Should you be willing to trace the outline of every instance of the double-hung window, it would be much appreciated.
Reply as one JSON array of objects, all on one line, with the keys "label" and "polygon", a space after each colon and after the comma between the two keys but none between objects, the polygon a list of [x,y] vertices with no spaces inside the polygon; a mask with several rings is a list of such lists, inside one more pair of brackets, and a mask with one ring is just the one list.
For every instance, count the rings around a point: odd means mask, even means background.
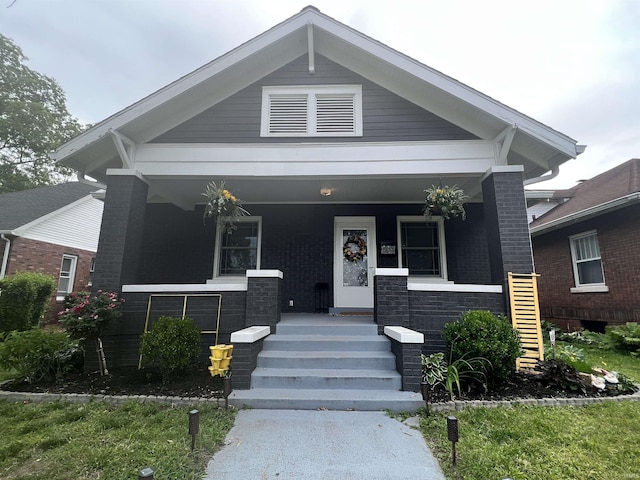
[{"label": "double-hung window", "polygon": [[572,293],[602,291],[609,291],[605,284],[604,275],[598,239],[596,230],[569,237],[575,282],[576,287],[571,289]]},{"label": "double-hung window", "polygon": [[408,268],[410,276],[440,278],[447,280],[446,258],[443,220],[435,218],[429,221],[422,216],[400,216],[398,220],[398,237],[400,245],[399,268]]},{"label": "double-hung window", "polygon": [[223,233],[221,228],[217,228],[216,254],[214,263],[215,277],[230,276],[245,276],[247,270],[260,269],[261,222],[261,218],[252,216],[238,219],[234,224],[236,228]]},{"label": "double-hung window", "polygon": [[77,256],[64,254],[62,258],[59,277],[58,287],[56,296],[58,300],[64,299],[64,296],[72,292],[73,290],[77,261]]},{"label": "double-hung window", "polygon": [[362,136],[362,90],[360,85],[332,85],[298,86],[279,86],[263,87],[262,100],[262,110],[261,137],[280,137],[303,136],[317,137],[328,136]]}]

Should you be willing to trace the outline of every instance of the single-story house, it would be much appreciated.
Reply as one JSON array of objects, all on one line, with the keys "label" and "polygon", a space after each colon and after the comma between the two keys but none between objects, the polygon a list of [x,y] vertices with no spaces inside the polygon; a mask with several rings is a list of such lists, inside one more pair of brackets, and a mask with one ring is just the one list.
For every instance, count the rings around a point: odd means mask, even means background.
[{"label": "single-story house", "polygon": [[0,196],[0,234],[2,250],[0,278],[20,272],[38,272],[53,276],[57,281],[57,290],[52,297],[46,321],[55,320],[55,312],[60,310],[65,295],[73,291],[90,290],[94,264],[98,243],[103,206],[103,202],[90,195],[98,189],[93,186],[77,182],[70,182],[61,184],[2,194]]},{"label": "single-story house", "polygon": [[586,328],[595,331],[604,331],[604,326],[640,321],[640,300],[636,289],[640,282],[640,159],[632,159],[589,180],[583,181],[571,189],[552,192],[527,192],[530,201],[537,199],[542,204],[550,203],[553,207],[530,223],[536,271],[540,276],[538,286],[541,315],[564,329]]},{"label": "single-story house", "polygon": [[[468,309],[487,309],[497,313],[506,313],[506,273],[532,273],[533,267],[523,182],[534,182],[583,151],[573,139],[311,8],[306,9],[209,63],[90,128],[61,147],[55,154],[56,160],[107,186],[93,288],[120,292],[126,300],[123,321],[105,342],[112,364],[136,365],[150,295],[221,294],[219,341],[228,343],[231,333],[252,326],[276,326],[284,312],[372,312],[380,331],[392,324],[424,333],[423,351],[442,350],[442,327]],[[223,182],[249,212],[231,233],[223,233],[212,220],[203,222],[205,188],[210,181]],[[423,217],[424,190],[432,185],[459,186],[467,194],[466,218]],[[349,258],[350,237],[362,255]]]}]

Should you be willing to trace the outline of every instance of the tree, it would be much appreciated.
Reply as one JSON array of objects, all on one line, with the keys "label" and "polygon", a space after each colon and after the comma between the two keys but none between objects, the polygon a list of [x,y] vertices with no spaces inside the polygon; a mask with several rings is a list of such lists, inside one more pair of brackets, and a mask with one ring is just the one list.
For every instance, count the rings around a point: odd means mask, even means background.
[{"label": "tree", "polygon": [[54,79],[33,70],[25,65],[27,59],[20,48],[10,39],[0,34],[0,193],[21,190],[61,182],[73,172],[70,168],[57,165],[50,159],[49,153],[82,130],[80,123],[67,111],[65,95],[62,89]]}]

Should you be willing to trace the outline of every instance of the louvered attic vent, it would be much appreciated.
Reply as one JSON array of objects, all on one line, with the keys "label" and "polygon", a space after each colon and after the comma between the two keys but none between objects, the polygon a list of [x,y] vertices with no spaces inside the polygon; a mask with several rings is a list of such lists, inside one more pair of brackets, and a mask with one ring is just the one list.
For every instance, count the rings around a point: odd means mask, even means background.
[{"label": "louvered attic vent", "polygon": [[305,86],[263,87],[261,136],[362,136],[362,98],[360,86],[331,86]]}]

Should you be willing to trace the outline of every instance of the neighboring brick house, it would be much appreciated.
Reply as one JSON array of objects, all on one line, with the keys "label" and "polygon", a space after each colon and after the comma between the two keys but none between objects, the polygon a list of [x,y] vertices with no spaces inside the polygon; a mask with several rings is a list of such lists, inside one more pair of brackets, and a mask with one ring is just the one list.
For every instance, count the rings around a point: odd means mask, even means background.
[{"label": "neighboring brick house", "polygon": [[540,276],[538,284],[542,318],[553,321],[563,329],[587,328],[596,331],[603,331],[605,326],[640,320],[640,159],[632,159],[568,190],[557,191],[550,198],[558,205],[530,223],[536,271]]},{"label": "neighboring brick house", "polygon": [[[282,313],[348,310],[373,311],[380,330],[386,325],[404,326],[425,333],[424,352],[443,349],[442,327],[466,310],[480,308],[505,313],[505,281],[508,272],[531,273],[533,269],[523,184],[547,173],[583,151],[576,141],[505,105],[346,26],[310,7],[217,59],[90,128],[60,148],[55,155],[58,161],[108,185],[93,287],[122,292],[124,321],[104,341],[114,365],[136,364],[150,294],[222,294],[220,342],[228,342],[231,332],[253,325],[275,326]],[[244,217],[233,234],[222,234],[212,221],[203,224],[203,193],[209,181],[222,181],[244,201],[252,216]],[[422,217],[425,188],[438,183],[461,186],[469,197],[466,220]],[[354,235],[367,244],[367,255],[353,262],[344,256],[345,242]]]},{"label": "neighboring brick house", "polygon": [[37,272],[51,275],[56,279],[57,291],[52,297],[46,321],[55,320],[55,314],[60,308],[64,295],[71,292],[90,289],[91,273],[96,253],[103,206],[103,202],[92,197],[91,193],[97,191],[95,187],[76,182],[62,184],[9,193],[0,194],[0,225],[2,261],[0,278],[20,272]]}]

